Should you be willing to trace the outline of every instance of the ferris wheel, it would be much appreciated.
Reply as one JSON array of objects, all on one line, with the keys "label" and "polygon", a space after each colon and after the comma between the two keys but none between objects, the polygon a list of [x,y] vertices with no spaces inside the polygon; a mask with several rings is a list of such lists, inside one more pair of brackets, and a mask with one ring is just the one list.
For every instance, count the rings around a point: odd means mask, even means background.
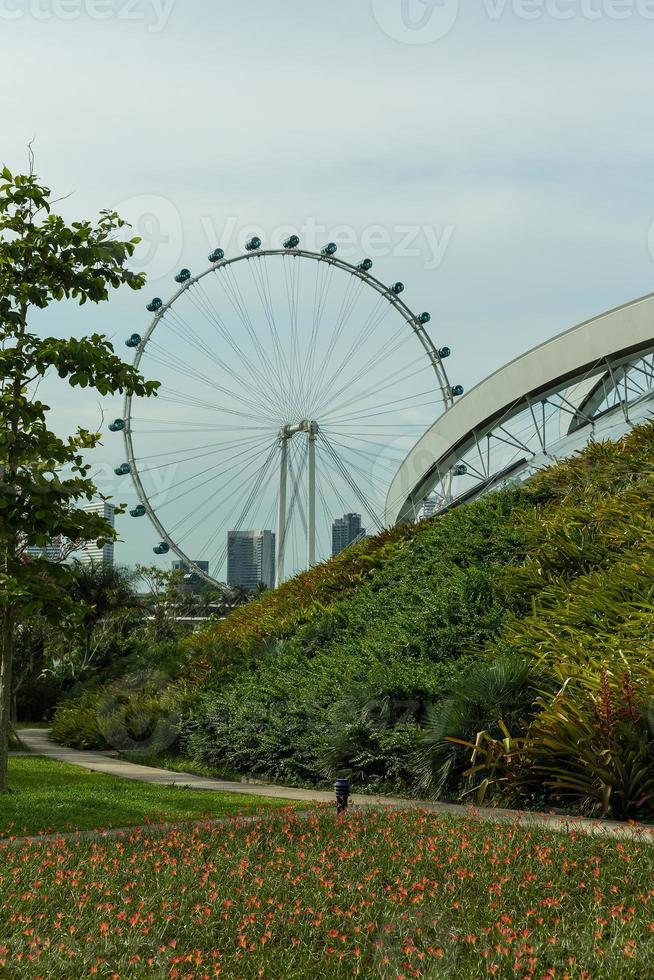
[{"label": "ferris wheel", "polygon": [[118,476],[131,476],[139,502],[129,511],[133,518],[149,517],[157,532],[156,555],[176,554],[189,570],[215,586],[226,587],[230,535],[255,529],[274,535],[275,584],[332,554],[334,519],[360,514],[363,533],[383,529],[385,497],[397,468],[435,413],[448,407],[464,389],[450,385],[443,363],[450,348],[436,346],[428,333],[429,313],[414,314],[403,299],[403,283],[384,284],[372,274],[373,262],[367,258],[354,265],[337,257],[337,246],[331,242],[318,252],[304,250],[294,234],[280,248],[264,249],[259,238],[248,240],[244,253],[228,259],[219,247],[209,254],[209,267],[196,276],[184,268],[174,277],[178,288],[167,302],[155,297],[146,308],[154,315],[144,334],[133,333],[125,343],[134,350],[134,367],[161,382],[157,399],[125,399],[123,414],[108,427],[124,435],[126,460],[114,470]]}]

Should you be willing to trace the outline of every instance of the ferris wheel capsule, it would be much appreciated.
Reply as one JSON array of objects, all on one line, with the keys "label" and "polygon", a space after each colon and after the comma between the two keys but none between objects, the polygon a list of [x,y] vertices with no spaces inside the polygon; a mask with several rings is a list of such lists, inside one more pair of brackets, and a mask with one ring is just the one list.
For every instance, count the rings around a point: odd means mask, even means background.
[{"label": "ferris wheel capsule", "polygon": [[134,508],[130,511],[130,515],[135,518],[138,518],[146,515],[146,510],[145,505],[139,504]]},{"label": "ferris wheel capsule", "polygon": [[130,463],[124,462],[114,469],[114,473],[118,476],[122,476],[130,474],[131,470]]},{"label": "ferris wheel capsule", "polygon": [[451,389],[451,393],[453,397],[458,397],[464,394],[464,390],[463,386],[459,385],[454,385]]},{"label": "ferris wheel capsule", "polygon": [[157,312],[163,306],[163,302],[160,297],[156,297],[147,305],[146,309],[150,312]]},{"label": "ferris wheel capsule", "polygon": [[395,282],[391,287],[391,291],[396,295],[400,294],[404,291],[405,287],[402,282]]},{"label": "ferris wheel capsule", "polygon": [[373,266],[373,261],[369,258],[365,258],[357,265],[357,269],[361,271],[368,272]]},{"label": "ferris wheel capsule", "polygon": [[458,463],[453,469],[453,474],[456,476],[462,476],[468,474],[468,467],[462,463]]},{"label": "ferris wheel capsule", "polygon": [[191,278],[191,273],[189,269],[183,268],[175,277],[175,281],[181,284],[187,281]]},{"label": "ferris wheel capsule", "polygon": [[325,256],[331,256],[335,254],[337,250],[337,246],[334,242],[330,242],[321,249],[321,254]]},{"label": "ferris wheel capsule", "polygon": [[421,324],[425,325],[431,321],[431,315],[427,312],[423,312],[418,316],[418,320]]},{"label": "ferris wheel capsule", "polygon": [[125,422],[122,418],[118,418],[108,425],[109,431],[114,432],[123,431],[125,428]]},{"label": "ferris wheel capsule", "polygon": [[167,542],[162,541],[158,545],[153,548],[153,552],[158,555],[163,555],[169,553],[170,547]]},{"label": "ferris wheel capsule", "polygon": [[219,248],[216,248],[209,254],[208,259],[210,262],[215,263],[221,261],[224,257],[225,254],[223,249]]},{"label": "ferris wheel capsule", "polygon": [[245,246],[247,251],[256,251],[260,249],[262,244],[261,239],[255,236],[248,241]]},{"label": "ferris wheel capsule", "polygon": [[283,242],[284,249],[293,249],[297,248],[300,243],[300,238],[296,235],[292,235]]},{"label": "ferris wheel capsule", "polygon": [[438,354],[441,359],[445,359],[451,356],[451,350],[449,347],[445,346],[439,349]]},{"label": "ferris wheel capsule", "polygon": [[138,334],[134,333],[125,341],[126,346],[130,348],[134,348],[138,347],[141,342],[142,337]]}]

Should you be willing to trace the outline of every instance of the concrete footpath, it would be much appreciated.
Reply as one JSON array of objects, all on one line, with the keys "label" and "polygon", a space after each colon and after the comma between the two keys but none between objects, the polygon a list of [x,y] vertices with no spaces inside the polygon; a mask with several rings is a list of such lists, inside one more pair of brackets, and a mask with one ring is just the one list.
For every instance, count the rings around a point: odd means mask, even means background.
[{"label": "concrete footpath", "polygon": [[[216,779],[140,765],[113,757],[108,753],[78,750],[59,745],[50,740],[48,729],[23,729],[17,734],[30,753],[108,775],[156,785],[168,785],[212,791],[246,794],[250,796],[311,803],[334,803],[333,792],[296,788],[270,784],[254,784]],[[584,833],[654,843],[654,825],[648,825],[589,819],[563,815],[480,807],[358,794],[352,794],[351,803],[354,807],[384,806],[422,809],[445,816],[470,818],[505,823],[519,823],[524,826],[536,826],[563,832]]]}]

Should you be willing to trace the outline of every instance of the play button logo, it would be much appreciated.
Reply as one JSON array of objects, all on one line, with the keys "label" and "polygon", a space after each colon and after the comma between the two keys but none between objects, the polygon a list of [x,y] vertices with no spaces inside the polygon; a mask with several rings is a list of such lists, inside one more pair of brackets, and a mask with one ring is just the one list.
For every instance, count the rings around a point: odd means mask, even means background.
[{"label": "play button logo", "polygon": [[448,34],[456,22],[459,11],[459,0],[372,0],[373,16],[383,31],[391,38],[401,43],[417,45],[432,43],[441,39]]}]

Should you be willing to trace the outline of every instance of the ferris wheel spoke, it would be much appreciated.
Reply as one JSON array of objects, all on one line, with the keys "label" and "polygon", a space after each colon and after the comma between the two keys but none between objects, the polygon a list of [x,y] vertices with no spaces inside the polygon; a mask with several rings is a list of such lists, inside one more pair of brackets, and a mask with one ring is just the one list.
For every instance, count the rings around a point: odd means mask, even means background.
[{"label": "ferris wheel spoke", "polygon": [[[202,474],[194,474],[188,479],[193,480],[219,469],[221,478],[227,474],[232,473],[231,477],[216,489],[221,492],[250,467],[249,466],[256,462],[257,456],[249,455],[245,461],[233,457],[229,460],[224,460],[215,466],[204,470]],[[215,481],[213,477],[210,479],[189,487],[185,487],[184,491],[173,499],[165,499],[163,503],[157,505],[160,511],[170,504],[189,497],[209,484],[215,487]],[[171,490],[186,484],[187,480],[183,480],[165,489],[152,494],[152,499],[167,493]],[[213,500],[220,499],[216,490],[212,489],[212,493],[198,507],[201,507]],[[180,523],[173,526],[173,531],[179,530],[187,518],[183,518]],[[198,508],[195,504],[188,517],[193,517],[198,512]],[[231,466],[225,466],[226,462],[232,462]]]},{"label": "ferris wheel spoke", "polygon": [[[387,375],[378,379],[370,386],[362,390],[360,394],[350,398],[346,402],[339,401],[338,409],[342,410],[355,403],[362,403],[371,398],[376,396],[380,391],[389,392],[394,388],[416,378],[427,370],[424,365],[423,358],[418,358],[409,364],[405,373],[398,372],[397,368]],[[332,405],[348,388],[352,391],[353,383],[350,379],[347,384],[340,388],[321,404],[317,411],[321,418],[328,418],[328,411]]]},{"label": "ferris wheel spoke", "polygon": [[348,365],[352,364],[356,355],[369,338],[382,323],[389,313],[389,303],[380,295],[377,299],[375,306],[364,322],[353,342],[330,376],[326,378],[325,382],[318,397],[322,398],[324,393],[332,390],[335,382],[341,375]]},{"label": "ferris wheel spoke", "polygon": [[[347,469],[359,474],[366,484],[372,486],[376,492],[381,494],[387,485],[386,481],[372,473],[370,468],[371,460],[366,458],[362,460],[363,465],[355,461],[357,457],[353,458],[348,446],[341,444],[341,455]],[[330,440],[334,446],[339,445],[332,440]]]},{"label": "ferris wheel spoke", "polygon": [[[268,291],[267,270],[265,266],[260,268],[254,262],[248,263],[254,284],[261,303],[265,318],[268,324],[271,339],[273,355],[276,366],[278,377],[287,377],[290,372],[282,351],[274,315],[274,305]],[[288,393],[285,392],[284,407],[286,414],[290,417],[291,407]]]},{"label": "ferris wheel spoke", "polygon": [[[377,453],[369,449],[364,449],[358,446],[354,446],[347,442],[343,442],[338,436],[344,434],[333,432],[329,427],[323,427],[323,430],[334,446],[338,446],[363,458],[375,461],[379,461],[382,457],[380,451],[387,450],[386,443],[375,443]],[[403,462],[402,458],[389,457],[386,453],[383,457],[384,464],[397,468]],[[352,438],[352,434],[348,432],[348,438]]]},{"label": "ferris wheel spoke", "polygon": [[248,314],[246,305],[236,278],[228,266],[221,266],[216,270],[217,278],[234,310],[241,320],[252,343],[263,370],[263,376],[267,381],[267,387],[277,400],[278,405],[282,408],[285,400],[282,388],[279,387],[279,379],[274,377],[274,372],[270,361],[263,346],[259,340],[251,319]]},{"label": "ferris wheel spoke", "polygon": [[353,388],[361,379],[365,377],[378,366],[381,362],[391,358],[393,354],[404,346],[406,338],[406,327],[401,327],[385,344],[380,347],[375,349],[372,356],[362,364],[355,364],[357,370],[355,375],[348,378],[334,396],[334,398],[338,397],[342,392]]},{"label": "ferris wheel spoke", "polygon": [[315,356],[317,341],[325,307],[326,297],[332,282],[334,267],[331,263],[318,262],[314,292],[314,299],[312,327],[303,369],[303,388],[302,395],[303,401],[307,400],[312,387]]},{"label": "ferris wheel spoke", "polygon": [[282,262],[289,318],[291,343],[290,361],[291,365],[290,388],[296,403],[300,373],[298,323],[301,264],[295,256],[291,255],[291,263],[290,268],[287,261]]},{"label": "ferris wheel spoke", "polygon": [[207,552],[208,541],[213,541],[214,535],[220,533],[221,529],[228,527],[232,515],[242,504],[244,492],[257,473],[256,465],[259,459],[249,459],[245,465],[221,488],[224,492],[218,497],[213,493],[206,497],[172,528],[171,533],[188,540],[200,528],[211,524],[214,515],[233,501],[233,507],[225,514],[221,520],[216,522],[216,529],[210,539],[204,538],[200,548],[203,554]]},{"label": "ferris wheel spoke", "polygon": [[[275,455],[276,449],[276,444],[274,444],[258,470],[249,477],[250,487],[245,502],[242,506],[239,516],[231,529],[237,531],[241,529],[250,512],[262,486]],[[225,528],[225,522],[216,523],[216,528],[203,547],[203,554],[209,553],[219,535]],[[228,515],[228,520],[241,504],[242,499],[242,490],[237,486],[227,499],[236,498],[235,506]]]},{"label": "ferris wheel spoke", "polygon": [[[145,435],[165,435],[176,434],[180,435],[223,432],[227,433],[242,432],[270,432],[270,425],[253,426],[253,425],[216,423],[209,420],[170,419],[156,418],[140,418],[131,417],[129,430],[132,434]],[[155,428],[142,428],[141,425],[151,425]],[[165,425],[171,428],[160,428]]]},{"label": "ferris wheel spoke", "polygon": [[[229,527],[230,523],[234,526],[230,529],[236,530],[240,530],[247,516],[242,513],[240,518],[233,522],[231,517],[236,513],[239,503],[238,496],[233,506],[230,510],[226,518],[223,522],[223,528]],[[225,535],[224,543],[218,552],[214,552],[212,559],[218,569],[223,567],[227,556],[229,540],[227,535]],[[214,545],[217,538],[217,533],[212,536],[211,544]],[[209,550],[206,546],[204,554],[209,554]]]},{"label": "ferris wheel spoke", "polygon": [[[214,390],[219,390],[238,401],[249,402],[255,406],[257,400],[251,396],[249,398],[244,395],[250,388],[244,382],[241,391],[235,391],[225,386],[214,383],[208,377],[178,358],[176,358],[165,349],[156,345],[150,352],[150,359],[153,361],[183,377],[187,377],[192,381],[198,381]],[[221,362],[216,365],[230,376],[240,380],[228,366]]]},{"label": "ferris wheel spoke", "polygon": [[[334,321],[334,327],[323,357],[315,373],[316,380],[320,385],[328,376],[328,370],[337,344],[351,318],[365,287],[362,279],[352,278],[349,283],[342,300],[339,311]],[[317,392],[313,387],[309,395],[317,400],[319,396]]]},{"label": "ferris wheel spoke", "polygon": [[[408,401],[412,402],[412,407],[418,407],[433,404],[432,400],[420,403],[415,402],[415,398],[422,397],[426,395],[433,395],[432,389],[428,390],[401,398],[382,402],[375,405],[366,406],[360,413],[342,416],[334,416],[329,419],[329,423],[333,425],[355,422],[359,420],[389,414],[394,415],[396,411],[396,407],[404,404]],[[382,411],[372,411],[376,409],[382,409]]]},{"label": "ferris wheel spoke", "polygon": [[316,306],[314,310],[313,326],[311,340],[309,346],[309,368],[307,376],[308,380],[308,390],[311,391],[315,362],[315,358],[317,347],[317,341],[323,321],[327,297],[332,284],[334,273],[334,268],[330,263],[324,271],[318,293]]},{"label": "ferris wheel spoke", "polygon": [[258,415],[253,415],[223,406],[211,403],[204,400],[185,395],[184,393],[176,393],[178,394],[164,395],[160,396],[160,401],[163,403],[179,405],[183,407],[193,407],[212,410],[228,415],[252,421],[259,421]]},{"label": "ferris wheel spoke", "polygon": [[[220,468],[222,471],[222,475],[238,467],[238,462],[234,462],[232,466],[225,468],[224,463],[233,460],[241,460],[243,456],[248,455],[245,465],[246,466],[252,461],[252,447],[248,447],[240,453],[236,454],[228,461],[223,460],[199,474],[195,473],[163,490],[158,491],[152,494],[152,499],[161,495],[169,493],[172,489],[177,489],[182,486],[187,487],[182,494],[178,495],[174,498],[166,499],[163,503],[158,505],[161,510],[167,507],[188,495],[191,492],[198,490],[210,483],[215,485],[214,477],[204,481],[196,486],[188,487],[187,484],[201,476],[211,473]],[[218,493],[214,489],[213,494]]]},{"label": "ferris wheel spoke", "polygon": [[178,309],[173,309],[169,307],[161,317],[161,321],[167,325],[175,336],[181,341],[194,349],[204,357],[213,362],[220,368],[225,368],[225,362],[216,356],[215,352],[208,343],[203,340]]},{"label": "ferris wheel spoke", "polygon": [[359,281],[344,298],[343,304],[332,335],[329,341],[327,348],[316,373],[318,379],[329,378],[329,372],[331,364],[337,345],[353,315],[364,288],[363,282]]},{"label": "ferris wheel spoke", "polygon": [[[235,443],[231,443],[221,444],[217,446],[196,454],[180,458],[179,451],[174,452],[175,458],[173,462],[179,465],[220,455],[234,447]],[[141,474],[155,472],[170,466],[172,461],[168,461],[144,468],[140,470]],[[244,442],[254,444],[260,440],[260,437],[252,437],[249,439],[239,440],[236,444],[243,446]],[[172,454],[158,454],[161,456],[169,456]]]},{"label": "ferris wheel spoke", "polygon": [[[232,364],[226,369],[240,383],[242,393],[248,392],[253,401],[262,402],[258,395],[260,390],[266,390],[268,386],[268,379],[252,362],[242,348],[232,337],[230,332],[217,315],[213,316],[212,311],[202,310],[205,317],[214,328],[218,334],[226,340],[232,351],[240,360],[248,373],[248,377],[243,376]],[[193,295],[189,293],[189,300]],[[198,282],[197,286],[201,288]]]},{"label": "ferris wheel spoke", "polygon": [[200,282],[196,281],[193,288],[196,293],[189,291],[188,298],[201,312],[219,336],[226,341],[228,345],[243,364],[248,372],[252,383],[261,385],[265,379],[232,335]]},{"label": "ferris wheel spoke", "polygon": [[[234,400],[235,403],[251,410],[256,413],[256,418],[268,418],[272,423],[272,417],[269,413],[269,408],[266,408],[265,404],[253,399],[244,397],[224,386],[216,384],[215,386],[207,385],[213,393],[219,392]],[[194,403],[198,405],[204,400],[199,396],[191,394],[185,391],[183,394],[186,400],[194,399]],[[159,397],[159,401],[171,401],[170,397],[165,392],[165,391],[178,393],[179,389],[165,388],[163,393]],[[215,403],[210,403],[204,399],[205,405],[215,405]],[[156,357],[152,359],[155,364],[158,360]],[[223,410],[221,405],[219,410]]]},{"label": "ferris wheel spoke", "polygon": [[[155,344],[153,348],[155,357],[164,357],[163,365],[182,372],[189,372],[200,378],[212,388],[220,389],[228,393],[237,400],[244,401],[248,400],[254,403],[261,402],[253,393],[256,389],[234,369],[220,358],[216,357],[213,353],[207,355],[206,348],[193,345],[204,357],[208,356],[211,361],[225,374],[231,379],[237,380],[241,386],[240,392],[236,392],[222,385],[218,385],[206,376],[202,374],[178,356]],[[165,360],[171,362],[166,365]]]},{"label": "ferris wheel spoke", "polygon": [[[258,441],[261,436],[251,436],[246,438],[240,437],[233,440],[223,441],[219,443],[212,443],[186,448],[183,451],[193,452],[208,449],[215,449],[218,451],[226,450],[233,446],[239,445],[243,445],[244,443]],[[147,455],[133,456],[135,462],[141,462],[171,456],[179,455],[180,449],[175,449],[159,453]]]},{"label": "ferris wheel spoke", "polygon": [[[317,487],[318,496],[321,506],[320,511],[322,520],[322,524],[325,534],[325,541],[329,544],[331,544],[330,538],[331,532],[331,524],[334,514],[334,508],[330,508],[327,502],[322,486],[319,483]],[[342,513],[345,513],[346,509],[344,506]]]},{"label": "ferris wheel spoke", "polygon": [[[348,509],[348,504],[342,496],[338,487],[338,486],[333,479],[329,470],[325,468],[325,480],[338,503],[341,513],[347,513]],[[335,512],[333,507],[328,507],[325,500],[325,507],[328,515],[333,516]],[[329,516],[327,522],[327,527],[329,527]],[[324,494],[321,490],[322,497],[324,501]]]},{"label": "ferris wheel spoke", "polygon": [[351,476],[341,459],[335,448],[327,438],[323,434],[319,434],[319,438],[326,448],[327,452],[330,456],[343,477],[358,498],[360,502],[380,531],[383,530],[383,526],[366,495],[356,483]]}]

